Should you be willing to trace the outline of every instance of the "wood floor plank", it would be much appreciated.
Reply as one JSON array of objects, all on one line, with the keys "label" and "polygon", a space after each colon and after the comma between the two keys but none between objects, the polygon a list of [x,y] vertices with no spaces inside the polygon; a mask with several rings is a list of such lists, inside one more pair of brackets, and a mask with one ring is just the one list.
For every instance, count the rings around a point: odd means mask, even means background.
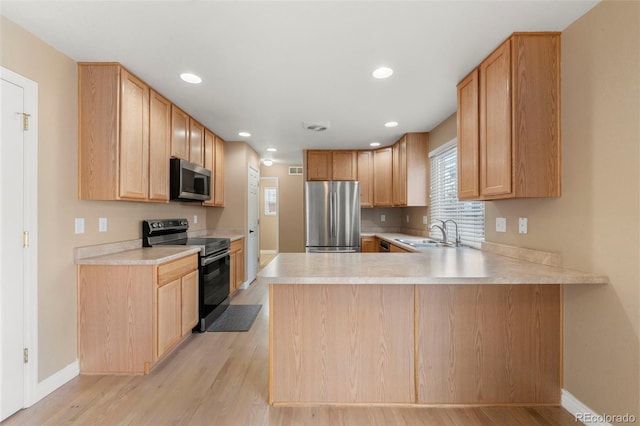
[{"label": "wood floor plank", "polygon": [[231,302],[237,304],[263,304],[251,331],[241,333],[211,333],[195,334],[158,366],[148,376],[78,376],[30,408],[21,411],[3,422],[3,426],[26,425],[216,425],[224,426],[247,425],[391,425],[395,426],[408,425],[444,426],[471,425],[567,425],[577,425],[573,417],[560,407],[480,407],[456,408],[387,406],[362,407],[354,406],[282,407],[268,406],[268,289],[265,285],[253,283],[247,291],[240,290]]}]

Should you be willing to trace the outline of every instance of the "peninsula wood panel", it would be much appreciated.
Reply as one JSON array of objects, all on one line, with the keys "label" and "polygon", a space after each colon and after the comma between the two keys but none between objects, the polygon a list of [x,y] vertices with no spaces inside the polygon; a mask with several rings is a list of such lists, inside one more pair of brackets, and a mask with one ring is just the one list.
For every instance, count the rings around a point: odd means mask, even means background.
[{"label": "peninsula wood panel", "polygon": [[416,286],[416,316],[418,391],[417,402],[433,404],[485,404],[559,404],[561,385],[561,285],[434,285],[430,286]]},{"label": "peninsula wood panel", "polygon": [[81,373],[144,373],[145,363],[151,361],[153,356],[152,347],[153,334],[149,331],[155,328],[153,318],[154,266],[114,266],[84,265],[79,269],[78,278],[78,355]]},{"label": "peninsula wood panel", "polygon": [[415,399],[413,307],[414,288],[410,285],[293,285],[270,285],[270,403],[412,403]]},{"label": "peninsula wood panel", "polygon": [[372,151],[359,151],[357,155],[357,179],[360,183],[360,201],[361,207],[373,207],[373,155]]}]

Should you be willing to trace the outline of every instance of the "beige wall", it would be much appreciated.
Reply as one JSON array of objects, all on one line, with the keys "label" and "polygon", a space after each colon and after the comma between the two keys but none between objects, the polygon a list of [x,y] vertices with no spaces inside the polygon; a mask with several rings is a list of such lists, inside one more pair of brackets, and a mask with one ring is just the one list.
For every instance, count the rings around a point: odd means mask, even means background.
[{"label": "beige wall", "polygon": [[303,176],[292,176],[288,174],[288,169],[289,165],[283,164],[275,164],[269,167],[263,166],[260,169],[261,177],[274,177],[278,178],[279,195],[279,212],[278,251],[287,253],[296,252],[304,252],[304,211],[303,188]]},{"label": "beige wall", "polygon": [[[568,268],[607,274],[610,278],[610,286],[577,286],[565,288],[564,387],[586,405],[599,413],[617,414],[632,413],[639,419],[640,349],[640,246],[640,47],[640,2],[604,1],[565,30],[562,35],[562,197],[555,199],[514,200],[486,203],[486,239],[490,241],[559,252]],[[528,217],[529,233],[521,236],[517,232],[517,217]],[[495,217],[507,217],[507,234],[495,233]]]},{"label": "beige wall", "polygon": [[264,194],[265,188],[276,188],[276,205],[279,201],[279,195],[277,191],[278,183],[277,178],[266,178],[262,177],[260,183],[260,251],[277,251],[278,247],[277,235],[278,229],[278,210],[276,207],[276,215],[265,215],[265,199]]},{"label": "beige wall", "polygon": [[[365,208],[361,209],[361,232],[400,232],[402,227],[402,209],[398,208],[378,208]],[[381,215],[385,215],[385,221],[381,220]]]},{"label": "beige wall", "polygon": [[[77,359],[76,319],[76,269],[73,259],[73,247],[141,238],[141,220],[147,218],[188,217],[191,222],[195,213],[201,221],[191,229],[204,229],[206,225],[206,208],[183,203],[153,204],[126,202],[110,202],[78,201],[77,193],[77,64],[70,59],[0,15],[0,65],[38,83],[38,130],[39,138],[38,163],[38,235],[39,239],[38,290],[38,348],[39,354],[38,377],[40,382]],[[74,221],[75,217],[85,217],[86,234],[74,235]],[[106,217],[108,221],[108,233],[98,233],[98,217]]]}]

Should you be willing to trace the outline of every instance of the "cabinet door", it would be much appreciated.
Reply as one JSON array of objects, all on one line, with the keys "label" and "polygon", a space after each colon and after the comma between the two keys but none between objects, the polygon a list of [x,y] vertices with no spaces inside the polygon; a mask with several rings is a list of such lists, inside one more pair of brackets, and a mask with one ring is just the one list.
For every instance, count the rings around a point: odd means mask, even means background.
[{"label": "cabinet door", "polygon": [[195,270],[181,278],[181,335],[184,336],[190,333],[195,325],[198,323],[199,312],[198,293],[198,271]]},{"label": "cabinet door", "polygon": [[236,273],[237,267],[237,252],[232,251],[230,254],[230,294],[234,294],[237,288],[237,277],[236,279],[237,271]]},{"label": "cabinet door", "polygon": [[156,201],[169,201],[169,167],[171,136],[171,103],[152,89],[150,93],[149,122],[149,199]]},{"label": "cabinet door", "polygon": [[458,185],[458,196],[460,200],[478,199],[479,195],[479,109],[478,87],[479,83],[478,69],[476,69],[457,85],[458,108],[457,125]]},{"label": "cabinet door", "polygon": [[189,118],[189,161],[200,166],[204,166],[204,126],[199,123],[192,118]]},{"label": "cabinet door", "polygon": [[307,175],[306,179],[310,181],[315,180],[323,181],[332,179],[332,152],[323,150],[315,151],[309,150],[311,151],[307,151]]},{"label": "cabinet door", "polygon": [[373,207],[373,153],[370,151],[359,151],[357,157],[357,170],[358,180],[360,183],[360,199],[361,207]]},{"label": "cabinet door", "polygon": [[374,151],[374,174],[374,206],[392,206],[393,202],[392,197],[392,147],[380,149]]},{"label": "cabinet door", "polygon": [[406,136],[392,146],[393,168],[392,172],[393,190],[393,206],[405,206],[407,203],[407,177]]},{"label": "cabinet door", "polygon": [[357,157],[355,151],[332,151],[332,180],[354,181],[357,180]]},{"label": "cabinet door", "polygon": [[510,49],[511,43],[508,39],[480,65],[480,190],[481,196],[510,196],[512,189],[512,180],[511,95],[511,82],[510,73],[511,59]]},{"label": "cabinet door", "polygon": [[237,252],[236,261],[236,271],[235,275],[236,281],[235,287],[236,289],[241,285],[244,283],[244,250],[242,249]]},{"label": "cabinet door", "polygon": [[389,251],[392,252],[410,252],[410,251],[395,245],[394,244],[390,244],[390,248]]},{"label": "cabinet door", "polygon": [[210,171],[211,171],[211,199],[203,202],[202,204],[207,206],[211,206],[215,205],[215,135],[205,128],[204,135],[204,167]]},{"label": "cabinet door", "polygon": [[158,338],[157,342],[158,346],[157,351],[159,357],[172,347],[180,338],[182,334],[181,323],[181,279],[177,279],[157,288],[157,298]]},{"label": "cabinet door", "polygon": [[143,200],[148,198],[149,134],[149,88],[143,82],[132,75],[124,69],[121,69],[121,73],[120,158],[120,170],[119,197],[125,199]]},{"label": "cabinet door", "polygon": [[189,161],[189,141],[188,137],[189,125],[189,116],[183,111],[176,106],[172,104],[171,131],[171,156],[183,159]]},{"label": "cabinet door", "polygon": [[224,197],[225,175],[225,168],[224,153],[225,141],[216,136],[215,139],[215,172],[214,170],[215,177],[213,186],[214,188],[214,206],[224,206]]},{"label": "cabinet door", "polygon": [[361,252],[377,252],[377,238],[375,237],[362,237],[361,240]]}]

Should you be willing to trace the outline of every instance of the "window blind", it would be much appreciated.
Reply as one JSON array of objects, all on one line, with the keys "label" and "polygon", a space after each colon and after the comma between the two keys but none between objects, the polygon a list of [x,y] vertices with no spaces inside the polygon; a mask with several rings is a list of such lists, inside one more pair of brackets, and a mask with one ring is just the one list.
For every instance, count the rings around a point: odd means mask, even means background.
[{"label": "window blind", "polygon": [[[484,203],[476,201],[472,202],[462,202],[458,200],[457,187],[457,150],[456,139],[430,153],[431,171],[431,185],[430,189],[431,205],[430,218],[432,223],[438,223],[436,219],[444,220],[451,219],[457,222],[460,237],[463,244],[476,245],[484,241]],[[455,226],[447,222],[447,235],[450,242],[455,241]],[[430,231],[430,238],[442,239],[441,233],[437,228]]]}]

